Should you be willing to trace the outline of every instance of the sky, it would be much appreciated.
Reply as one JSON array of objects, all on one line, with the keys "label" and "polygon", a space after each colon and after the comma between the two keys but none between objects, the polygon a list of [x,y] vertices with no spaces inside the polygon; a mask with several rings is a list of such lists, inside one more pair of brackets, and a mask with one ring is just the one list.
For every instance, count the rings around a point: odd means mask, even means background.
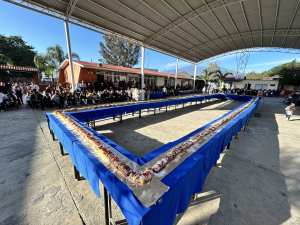
[{"label": "sky", "polygon": [[[38,53],[45,53],[48,46],[52,46],[59,44],[67,53],[67,48],[64,24],[64,22],[60,20],[11,4],[0,0],[0,34],[7,36],[13,35],[22,36],[24,41],[33,46]],[[101,57],[98,50],[100,49],[99,42],[104,42],[101,34],[69,23],[70,36],[72,52],[75,52],[79,54],[82,61],[97,62]],[[253,71],[260,72],[271,69],[273,67],[296,59],[300,62],[300,56],[288,53],[260,52],[251,52],[245,72],[249,72]],[[165,69],[175,69],[176,65],[176,58],[165,55],[151,50],[145,49],[145,68],[157,69],[161,71]],[[231,70],[237,70],[237,57],[235,53],[234,55],[226,56],[218,59],[221,63],[221,67]],[[190,65],[191,64],[181,60],[179,62],[179,68]],[[207,62],[202,64],[197,64],[200,66],[206,66]],[[140,63],[134,67],[141,67]]]}]

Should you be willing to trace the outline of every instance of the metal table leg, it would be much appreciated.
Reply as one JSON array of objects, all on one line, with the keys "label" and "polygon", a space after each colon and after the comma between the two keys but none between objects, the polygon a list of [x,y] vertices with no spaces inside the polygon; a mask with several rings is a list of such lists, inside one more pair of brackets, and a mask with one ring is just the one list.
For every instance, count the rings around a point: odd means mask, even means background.
[{"label": "metal table leg", "polygon": [[167,111],[167,105],[166,107],[166,113]]},{"label": "metal table leg", "polygon": [[109,212],[109,205],[108,196],[108,192],[106,188],[104,186],[104,196],[105,212],[105,225],[110,225]]},{"label": "metal table leg", "polygon": [[156,115],[156,108],[154,108],[154,115]]},{"label": "metal table leg", "polygon": [[134,116],[134,111],[132,111],[132,116]]},{"label": "metal table leg", "polygon": [[79,179],[77,177],[77,170],[74,164],[74,171],[75,179]]},{"label": "metal table leg", "polygon": [[230,147],[230,143],[231,143],[230,141],[226,148],[229,149]]},{"label": "metal table leg", "polygon": [[52,136],[53,142],[55,139],[55,135],[53,131],[52,132]]},{"label": "metal table leg", "polygon": [[141,110],[139,110],[139,118],[141,118]]},{"label": "metal table leg", "polygon": [[64,150],[62,145],[61,142],[59,142],[61,154],[63,157],[64,153]]},{"label": "metal table leg", "polygon": [[122,123],[122,112],[120,112],[120,123]]},{"label": "metal table leg", "polygon": [[115,122],[115,114],[113,114],[113,119]]}]

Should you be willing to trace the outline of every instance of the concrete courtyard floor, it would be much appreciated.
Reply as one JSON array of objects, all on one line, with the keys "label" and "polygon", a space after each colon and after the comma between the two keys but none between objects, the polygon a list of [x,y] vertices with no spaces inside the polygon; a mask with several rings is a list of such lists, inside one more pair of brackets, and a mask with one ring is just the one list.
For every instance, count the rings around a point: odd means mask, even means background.
[{"label": "concrete courtyard floor", "polygon": [[[190,204],[185,212],[177,216],[175,224],[208,224],[212,225],[225,224],[232,225],[251,224],[282,224],[295,225],[300,224],[300,110],[298,106],[290,121],[285,121],[283,98],[263,98],[255,115],[251,120],[245,131],[240,132],[238,139],[233,139],[230,149],[223,151],[216,167],[212,168],[207,178],[202,192],[197,195],[195,200],[191,199]],[[44,111],[35,111],[23,109],[17,110],[11,110],[0,114],[0,224],[6,225],[17,224],[104,224],[104,211],[103,198],[97,198],[86,180],[75,181],[71,159],[66,155],[61,157],[58,141],[53,141],[49,132]],[[126,149],[131,151],[139,157],[169,142],[177,139],[185,135],[238,106],[240,102],[222,101],[215,101],[185,107],[177,109],[171,108],[166,113],[164,108],[154,116],[152,111],[142,113],[142,118],[125,116],[122,125],[113,119],[97,122],[97,131],[102,133]],[[113,202],[113,217],[117,220],[125,219],[117,206]],[[103,189],[100,184],[101,195]]]}]

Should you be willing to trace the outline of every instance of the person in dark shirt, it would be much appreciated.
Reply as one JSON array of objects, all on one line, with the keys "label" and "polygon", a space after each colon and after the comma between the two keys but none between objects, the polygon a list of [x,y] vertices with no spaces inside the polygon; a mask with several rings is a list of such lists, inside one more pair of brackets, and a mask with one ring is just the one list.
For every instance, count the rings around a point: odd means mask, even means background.
[{"label": "person in dark shirt", "polygon": [[39,109],[39,105],[43,111],[44,110],[44,106],[43,97],[40,93],[36,91],[31,97],[31,104],[37,109]]},{"label": "person in dark shirt", "polygon": [[292,98],[292,103],[296,104],[296,102],[299,98],[299,95],[294,92],[291,96]]}]

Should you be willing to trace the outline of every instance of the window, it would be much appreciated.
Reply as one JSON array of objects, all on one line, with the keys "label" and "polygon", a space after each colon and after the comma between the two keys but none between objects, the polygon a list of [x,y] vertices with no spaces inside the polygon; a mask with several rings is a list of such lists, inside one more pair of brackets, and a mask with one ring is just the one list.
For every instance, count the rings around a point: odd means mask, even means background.
[{"label": "window", "polygon": [[123,80],[121,81],[125,80],[126,82],[126,73],[119,73],[107,71],[98,71],[95,73],[102,75],[104,75],[104,80],[111,81],[113,82]]},{"label": "window", "polygon": [[255,87],[256,90],[261,90],[259,89],[266,90],[267,90],[268,86],[268,84],[256,84]]},{"label": "window", "polygon": [[140,77],[137,77],[129,76],[129,81],[131,81],[136,84],[137,83],[141,82],[140,81]]},{"label": "window", "polygon": [[182,80],[181,82],[181,86],[188,86],[188,82],[189,84],[188,80]]},{"label": "window", "polygon": [[166,77],[164,81],[164,85],[167,86],[174,86],[175,84],[175,79],[173,78]]},{"label": "window", "polygon": [[145,76],[144,79],[145,85],[156,85],[156,81],[157,77],[153,76]]}]

